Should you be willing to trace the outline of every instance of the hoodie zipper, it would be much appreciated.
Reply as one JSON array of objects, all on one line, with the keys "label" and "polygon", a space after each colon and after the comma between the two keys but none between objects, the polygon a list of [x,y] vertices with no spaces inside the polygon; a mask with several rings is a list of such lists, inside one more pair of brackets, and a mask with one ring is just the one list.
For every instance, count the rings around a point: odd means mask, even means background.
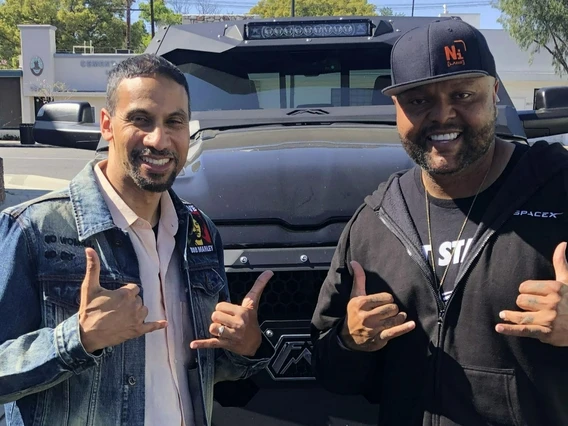
[{"label": "hoodie zipper", "polygon": [[[468,271],[469,271],[474,262],[483,250],[489,241],[495,234],[499,228],[495,228],[488,232],[486,237],[479,243],[474,247],[476,247],[475,251],[463,268],[459,271],[458,276],[456,280],[456,285],[449,298],[447,304],[448,307],[455,295],[458,289],[461,290],[465,289],[468,281],[467,278],[461,285],[460,280],[461,282]],[[445,314],[441,317],[442,325],[445,320],[446,315]]]},{"label": "hoodie zipper", "polygon": [[402,242],[404,246],[411,254],[411,256],[419,266],[422,273],[429,283],[429,287],[435,299],[439,314],[438,323],[442,320],[442,315],[445,310],[445,305],[437,290],[433,279],[432,272],[424,263],[419,261],[419,259],[423,259],[422,255],[393,220],[385,213],[380,209],[376,214],[388,229]]},{"label": "hoodie zipper", "polygon": [[[430,284],[430,288],[435,298],[438,307],[437,336],[436,348],[440,348],[442,337],[443,326],[445,321],[448,308],[456,293],[459,287],[464,288],[467,283],[467,279],[460,287],[457,284],[447,303],[444,303],[435,287],[434,280],[433,282],[431,272],[420,260],[422,256],[406,235],[386,213],[379,209],[377,215],[385,225],[403,244],[408,251],[412,253],[412,257],[419,266],[421,271]],[[469,270],[488,242],[495,233],[497,229],[492,229],[482,241],[482,242],[476,245],[474,254],[471,256],[458,276],[456,283],[460,282]],[[438,372],[441,368],[440,363],[441,359],[436,352],[433,359],[434,366],[434,393],[433,400],[437,403],[436,399],[440,392],[440,383],[438,379]],[[435,421],[438,425],[440,421],[439,415],[432,414]]]},{"label": "hoodie zipper", "polygon": [[[401,241],[404,246],[411,254],[411,256],[419,266],[422,273],[429,283],[429,287],[435,299],[438,311],[437,328],[437,335],[436,348],[440,347],[441,341],[442,329],[446,311],[446,306],[441,297],[433,279],[433,272],[420,260],[424,257],[406,235],[386,213],[380,209],[376,214],[388,229]],[[440,384],[438,379],[439,361],[438,350],[433,355],[434,394],[432,398],[436,406],[439,392]],[[439,416],[434,413],[440,410],[433,410],[432,416],[434,421],[439,424],[440,420]]]}]

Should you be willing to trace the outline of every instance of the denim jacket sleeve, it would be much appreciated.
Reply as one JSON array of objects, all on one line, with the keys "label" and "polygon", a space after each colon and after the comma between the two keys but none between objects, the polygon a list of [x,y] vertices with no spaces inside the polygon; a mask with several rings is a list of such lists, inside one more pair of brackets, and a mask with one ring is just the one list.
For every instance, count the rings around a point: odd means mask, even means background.
[{"label": "denim jacket sleeve", "polygon": [[98,358],[86,352],[80,340],[78,313],[53,328],[40,328],[43,323],[43,294],[38,277],[37,264],[37,256],[31,227],[25,213],[17,216],[4,211],[0,215],[0,252],[2,256],[0,267],[0,344],[0,404],[11,402],[31,394],[45,390],[94,365]]},{"label": "denim jacket sleeve", "polygon": [[[270,357],[263,357],[258,353],[253,357],[247,357],[239,355],[227,350],[216,349],[215,372],[215,383],[223,381],[231,381],[245,379],[257,373],[266,367],[270,361]],[[215,245],[219,261],[220,269],[219,273],[222,274],[225,284],[224,288],[221,290],[220,301],[230,302],[230,297],[227,278],[224,267],[224,257],[222,240],[219,233],[210,219],[206,216],[210,229],[214,229],[215,235]]]}]

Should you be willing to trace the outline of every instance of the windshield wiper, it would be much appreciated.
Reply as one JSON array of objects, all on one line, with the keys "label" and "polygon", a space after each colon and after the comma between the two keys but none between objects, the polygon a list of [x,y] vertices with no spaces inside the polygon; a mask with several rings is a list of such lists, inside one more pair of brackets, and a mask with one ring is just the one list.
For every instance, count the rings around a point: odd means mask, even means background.
[{"label": "windshield wiper", "polygon": [[291,116],[299,115],[302,114],[323,115],[330,115],[329,111],[328,111],[321,109],[297,109],[287,113],[286,115]]}]

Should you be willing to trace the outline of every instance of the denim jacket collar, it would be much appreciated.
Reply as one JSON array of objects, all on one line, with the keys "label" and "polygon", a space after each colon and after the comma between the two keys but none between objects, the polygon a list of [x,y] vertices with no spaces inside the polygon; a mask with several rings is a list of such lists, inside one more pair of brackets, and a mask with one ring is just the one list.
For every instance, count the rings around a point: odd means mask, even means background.
[{"label": "denim jacket collar", "polygon": [[[83,241],[96,234],[116,227],[95,176],[94,167],[99,160],[92,160],[69,182],[69,193],[78,232],[79,240]],[[179,218],[185,217],[189,212],[181,199],[170,189],[169,192]]]}]

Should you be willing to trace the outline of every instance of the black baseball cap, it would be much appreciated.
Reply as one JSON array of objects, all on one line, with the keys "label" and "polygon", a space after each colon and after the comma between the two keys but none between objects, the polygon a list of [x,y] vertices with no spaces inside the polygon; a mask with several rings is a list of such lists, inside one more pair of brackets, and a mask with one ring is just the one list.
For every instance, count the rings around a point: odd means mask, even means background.
[{"label": "black baseball cap", "polygon": [[426,84],[457,78],[491,76],[497,78],[495,60],[482,33],[474,27],[458,18],[436,20],[425,26],[415,28],[405,33],[394,43],[391,54],[391,79],[392,85],[383,89],[382,93],[388,96],[396,95],[406,90]]}]

